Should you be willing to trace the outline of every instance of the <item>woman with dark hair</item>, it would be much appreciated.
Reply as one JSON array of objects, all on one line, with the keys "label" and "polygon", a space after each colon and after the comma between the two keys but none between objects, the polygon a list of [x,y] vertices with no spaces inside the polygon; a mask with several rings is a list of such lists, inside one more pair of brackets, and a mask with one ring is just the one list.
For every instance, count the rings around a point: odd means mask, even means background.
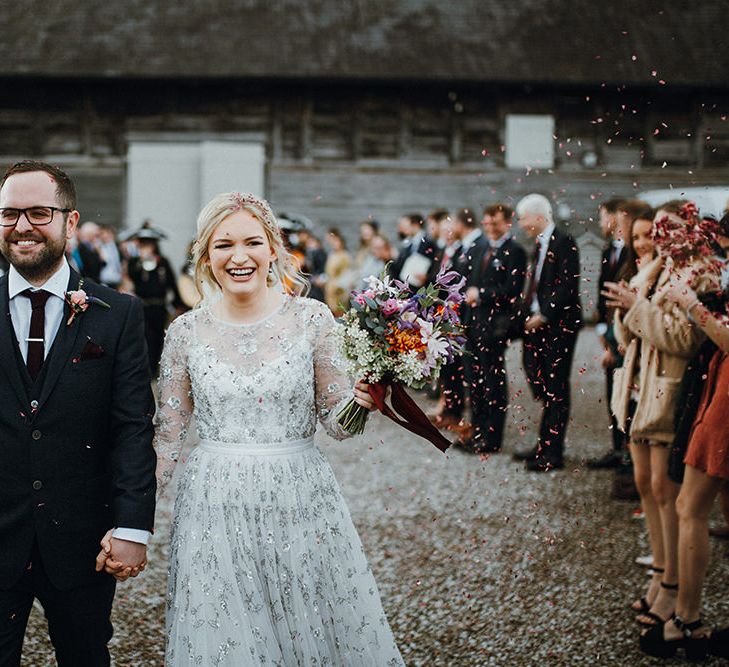
[{"label": "woman with dark hair", "polygon": [[[636,401],[630,424],[630,451],[634,466],[634,475],[644,511],[652,550],[654,575],[646,594],[634,608],[642,612],[636,620],[644,626],[660,625],[674,613],[678,586],[678,519],[674,504],[680,487],[668,476],[668,460],[675,433],[674,419],[681,380],[690,359],[695,355],[704,339],[704,334],[687,319],[686,313],[667,298],[666,293],[677,275],[689,276],[696,293],[712,292],[718,289],[718,271],[712,271],[713,264],[698,253],[699,248],[686,243],[689,229],[694,229],[697,219],[694,207],[684,206],[674,215],[661,206],[654,221],[653,236],[658,256],[640,269],[629,285],[622,283],[605,283],[608,305],[619,309],[616,319],[616,336],[627,347],[622,368],[616,369],[612,408],[622,431],[627,428],[631,400]],[[679,257],[678,248],[686,254]]]},{"label": "woman with dark hair", "polygon": [[657,657],[672,657],[680,647],[684,649],[689,659],[702,659],[709,653],[729,658],[729,629],[712,633],[700,618],[702,588],[710,557],[708,521],[710,512],[717,496],[729,483],[729,422],[726,418],[729,408],[729,320],[725,302],[720,311],[713,311],[702,302],[690,285],[676,280],[666,292],[666,297],[685,311],[686,315],[715,343],[718,348],[711,359],[700,402],[693,424],[687,450],[684,458],[685,468],[683,483],[676,503],[679,520],[678,553],[679,557],[678,590],[674,617],[648,630],[641,636],[640,645],[644,652]]}]

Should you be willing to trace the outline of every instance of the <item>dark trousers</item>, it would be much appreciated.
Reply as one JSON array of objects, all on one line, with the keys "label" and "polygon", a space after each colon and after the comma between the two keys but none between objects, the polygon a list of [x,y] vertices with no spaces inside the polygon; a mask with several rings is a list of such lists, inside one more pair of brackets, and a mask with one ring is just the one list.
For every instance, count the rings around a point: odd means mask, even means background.
[{"label": "dark trousers", "polygon": [[507,378],[504,361],[505,345],[497,341],[477,341],[471,347],[472,355],[471,396],[472,423],[474,428],[473,437],[476,446],[491,450],[501,449],[508,399],[508,391]]},{"label": "dark trousers", "polygon": [[111,664],[107,644],[113,633],[110,617],[115,588],[115,581],[112,576],[100,574],[96,584],[66,591],[57,590],[49,580],[37,547],[34,546],[28,566],[20,581],[11,590],[0,590],[0,667],[18,667],[27,623],[34,598],[38,599],[43,607],[48,624],[49,635],[55,650],[58,667],[106,667]]},{"label": "dark trousers", "polygon": [[544,327],[524,336],[523,362],[528,382],[534,397],[543,404],[543,409],[537,446],[539,456],[550,461],[562,462],[565,435],[570,413],[570,375],[577,334],[554,330],[550,327]]}]

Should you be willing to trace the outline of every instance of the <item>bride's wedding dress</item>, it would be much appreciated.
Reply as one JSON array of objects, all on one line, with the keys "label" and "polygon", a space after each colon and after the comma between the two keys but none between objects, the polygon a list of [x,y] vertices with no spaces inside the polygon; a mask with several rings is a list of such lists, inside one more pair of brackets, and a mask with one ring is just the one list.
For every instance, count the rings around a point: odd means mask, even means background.
[{"label": "bride's wedding dress", "polygon": [[264,320],[247,326],[219,321],[205,305],[177,318],[168,329],[159,382],[160,406],[157,415],[158,476],[163,486],[170,479],[193,414],[200,440],[186,461],[176,500],[171,540],[167,606],[167,667],[188,665],[244,667],[248,665],[377,667],[403,665],[381,605],[376,585],[343,497],[327,460],[313,444],[317,417],[335,439],[348,437],[336,423],[336,413],[352,395],[352,386],[344,371],[332,336],[333,318],[324,304],[305,298],[285,297],[281,308]]}]

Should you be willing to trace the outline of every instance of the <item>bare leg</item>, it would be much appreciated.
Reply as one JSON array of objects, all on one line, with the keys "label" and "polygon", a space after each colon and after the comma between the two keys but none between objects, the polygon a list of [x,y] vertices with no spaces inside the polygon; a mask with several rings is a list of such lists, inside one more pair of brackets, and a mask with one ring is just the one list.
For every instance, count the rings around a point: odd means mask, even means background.
[{"label": "bare leg", "polygon": [[[704,578],[709,564],[710,554],[708,523],[711,509],[722,484],[722,480],[710,477],[697,469],[686,465],[684,481],[677,502],[679,521],[679,589],[675,613],[688,623],[696,621],[700,616],[701,597]],[[664,632],[667,639],[679,638],[681,632],[671,623],[667,623]]]},{"label": "bare leg", "polygon": [[[629,446],[633,463],[635,483],[641,499],[641,503],[645,517],[649,540],[653,557],[653,565],[661,570],[664,566],[664,555],[663,540],[659,510],[651,487],[651,471],[650,446],[631,442]],[[662,575],[656,572],[652,578],[645,596],[648,603],[652,605],[657,595]]]},{"label": "bare leg", "polygon": [[[651,464],[651,486],[659,511],[664,552],[664,571],[662,583],[666,585],[674,585],[678,583],[678,516],[676,510],[676,500],[680,487],[668,477],[668,464],[669,448],[661,446],[652,446],[650,450]],[[669,618],[675,610],[677,591],[660,586],[657,596],[651,607],[651,612],[663,619]],[[650,624],[651,619],[640,617]]]},{"label": "bare leg", "polygon": [[721,486],[720,495],[720,503],[725,522],[729,527],[729,482],[725,481]]}]

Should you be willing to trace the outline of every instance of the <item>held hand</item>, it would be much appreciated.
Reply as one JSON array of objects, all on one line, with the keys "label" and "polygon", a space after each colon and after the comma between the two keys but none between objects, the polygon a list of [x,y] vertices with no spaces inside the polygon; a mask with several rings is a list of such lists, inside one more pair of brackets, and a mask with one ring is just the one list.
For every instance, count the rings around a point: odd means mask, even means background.
[{"label": "held hand", "polygon": [[96,571],[103,570],[114,577],[119,581],[124,581],[130,577],[136,577],[145,567],[147,563],[146,554],[146,546],[143,544],[111,537],[114,529],[110,529],[101,540],[102,549],[96,559]]},{"label": "held hand", "polygon": [[360,381],[356,383],[354,390],[354,398],[355,402],[368,410],[372,411],[375,407],[374,402],[369,392],[369,385],[363,381]]},{"label": "held hand", "polygon": [[98,555],[97,555],[95,568],[98,573],[105,568],[105,564],[111,555],[111,539],[114,529],[112,528],[105,534],[100,543],[102,548]]},{"label": "held hand", "polygon": [[637,300],[637,294],[635,289],[629,287],[626,283],[621,281],[620,283],[610,282],[604,282],[605,289],[600,293],[607,298],[607,306],[618,308],[627,311],[634,305]]},{"label": "held hand", "polygon": [[530,316],[527,320],[525,324],[525,331],[528,333],[535,331],[544,326],[545,322],[541,315],[535,314]]},{"label": "held hand", "polygon": [[468,305],[473,307],[477,305],[479,301],[479,287],[472,286],[467,288],[465,295],[465,300]]},{"label": "held hand", "polygon": [[617,360],[615,356],[610,348],[605,348],[604,352],[601,359],[601,365],[603,369],[608,369],[616,367]]}]

